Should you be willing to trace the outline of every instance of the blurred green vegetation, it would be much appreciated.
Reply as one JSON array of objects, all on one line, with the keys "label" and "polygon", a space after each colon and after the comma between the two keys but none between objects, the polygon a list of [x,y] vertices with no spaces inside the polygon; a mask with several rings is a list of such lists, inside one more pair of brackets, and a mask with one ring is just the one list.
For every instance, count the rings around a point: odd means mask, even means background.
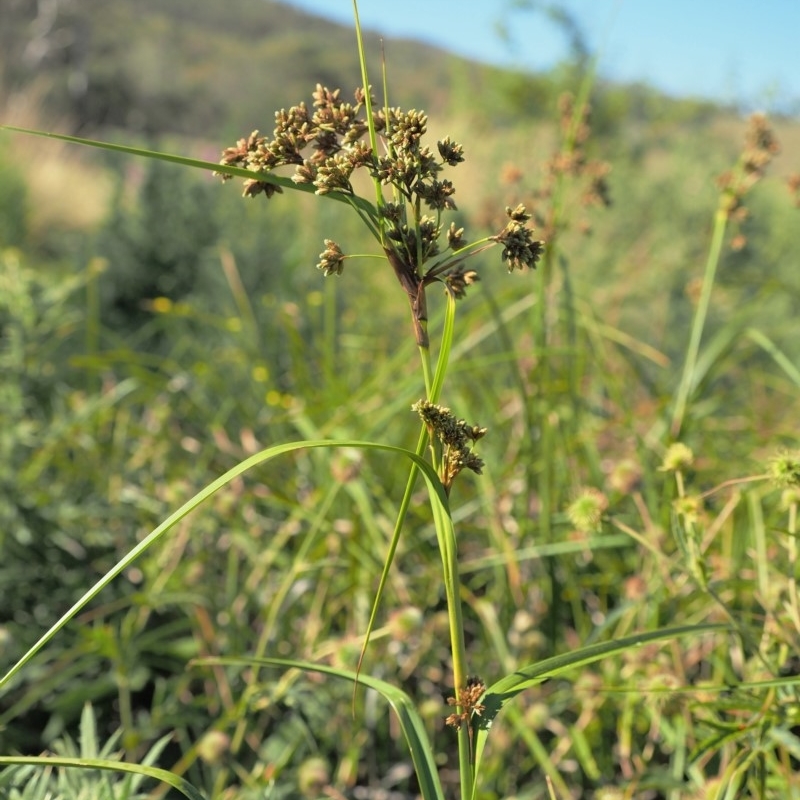
[{"label": "blurred green vegetation", "polygon": [[[207,0],[126,0],[112,4],[99,0],[41,5],[33,0],[4,0],[0,47],[3,53],[0,87],[5,98],[20,96],[35,100],[43,127],[68,124],[83,135],[116,129],[145,136],[178,134],[213,143],[249,133],[253,129],[271,130],[274,111],[308,97],[316,82],[351,93],[360,74],[353,30],[276,1],[231,0],[223,5]],[[480,96],[482,120],[552,119],[552,108],[561,90],[575,88],[585,62],[568,60],[550,73],[539,75],[480,65],[408,39],[385,42],[392,104],[426,109],[431,115],[452,114],[472,107]],[[642,86],[599,85],[596,92],[595,131],[615,131],[622,122],[707,120],[717,111],[712,103],[668,98]],[[380,49],[373,33],[369,67],[376,81],[381,74]]]},{"label": "blurred green vegetation", "polygon": [[[0,44],[4,54],[0,83],[6,96],[20,91],[36,99],[45,119],[62,123],[67,116],[81,132],[115,128],[147,135],[177,133],[208,141],[242,134],[260,126],[271,130],[274,110],[294,104],[319,82],[351,91],[359,71],[353,29],[308,15],[286,4],[272,1],[232,0],[223,5],[207,0],[147,0],[109,4],[100,0],[83,0],[78,4],[56,2],[45,8],[31,0],[4,1]],[[406,106],[447,107],[451,72],[468,64],[418,42],[398,41],[391,44],[392,86],[397,102]],[[378,51],[370,67],[375,76],[381,75]]]},{"label": "blurred green vegetation", "polygon": [[[409,407],[423,392],[404,298],[382,259],[352,259],[341,277],[324,279],[314,268],[324,237],[334,237],[350,255],[376,252],[343,207],[303,195],[244,201],[236,187],[178,169],[105,158],[92,162],[114,186],[106,216],[95,224],[38,239],[34,159],[16,157],[24,142],[5,136],[0,154],[0,669],[8,666],[130,547],[200,487],[260,447],[300,438],[351,437],[412,446],[418,425]],[[587,641],[720,614],[692,580],[671,532],[672,481],[659,470],[669,405],[679,378],[717,200],[715,177],[735,161],[745,122],[709,105],[668,100],[643,87],[599,86],[591,153],[611,162],[612,208],[585,209],[570,195],[552,287],[558,333],[548,354],[552,377],[547,396],[532,380],[538,367],[532,334],[539,274],[507,275],[493,252],[480,264],[481,281],[458,307],[456,344],[445,403],[491,432],[480,447],[487,474],[456,486],[454,504],[462,554],[470,663],[485,679]],[[313,775],[357,793],[366,787],[414,794],[406,754],[384,708],[367,694],[352,721],[349,688],[319,679],[186,668],[194,656],[266,653],[354,667],[406,473],[405,463],[348,452],[298,454],[266,467],[217,496],[149,553],[46,649],[0,702],[0,751],[35,753],[76,729],[87,701],[93,703],[100,742],[119,731],[128,759],[142,758],[162,735],[174,734],[158,761],[206,788],[239,784],[239,798],[316,796]],[[5,91],[38,91],[44,121],[67,115],[75,129],[125,138],[160,136],[163,148],[215,153],[255,127],[270,129],[273,109],[308,98],[316,81],[351,91],[356,73],[352,33],[272,3],[104,3],[94,0],[61,8],[58,19],[74,44],[30,69],[21,54],[35,3],[13,3],[2,31]],[[681,748],[698,745],[729,721],[719,700],[696,704],[687,723],[689,701],[645,693],[649,686],[738,680],[729,652],[753,660],[738,644],[697,643],[686,652],[652,649],[533,691],[493,732],[485,797],[543,797],[547,763],[581,796],[599,797],[604,785],[642,784],[650,797],[665,797],[701,774],[666,774]],[[714,294],[701,374],[682,438],[696,453],[692,492],[763,471],[762,461],[776,446],[797,447],[798,378],[762,345],[765,336],[792,366],[799,364],[796,211],[778,177],[763,182],[749,199],[743,248],[726,250]],[[459,62],[416,44],[388,44],[391,101],[442,112],[430,125],[464,143],[468,162],[454,174],[460,218],[472,239],[495,227],[505,205],[537,204],[556,137],[556,97],[576,77],[567,67],[547,76],[513,74]],[[453,752],[444,729],[448,642],[435,536],[426,507],[413,508],[365,671],[403,686],[417,698],[440,752]],[[779,497],[760,486],[748,494],[711,497],[700,512],[713,532],[705,544],[719,592],[754,631],[779,626],[770,660],[791,666],[800,638],[785,610],[795,564]],[[564,510],[585,485],[605,491],[611,516],[640,534],[637,541],[609,523],[596,536],[577,533]],[[542,431],[523,415],[524,396],[547,406],[556,428],[553,463],[543,464]],[[552,469],[553,514],[542,540],[541,497],[525,480]],[[773,725],[797,752],[796,720],[788,713]],[[800,151],[789,151],[775,165],[780,177],[799,169]],[[724,758],[708,756],[706,778],[724,770]],[[81,203],[69,184],[48,188]],[[433,330],[443,309],[431,298]],[[642,692],[603,692],[616,684]]]}]

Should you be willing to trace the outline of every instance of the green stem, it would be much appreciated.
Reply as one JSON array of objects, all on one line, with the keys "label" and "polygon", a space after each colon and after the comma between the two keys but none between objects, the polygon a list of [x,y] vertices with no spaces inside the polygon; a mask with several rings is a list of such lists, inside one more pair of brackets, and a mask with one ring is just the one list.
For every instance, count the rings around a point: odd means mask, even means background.
[{"label": "green stem", "polygon": [[[374,159],[378,159],[378,142],[373,115],[371,94],[363,39],[358,10],[357,0],[353,0],[353,9],[357,42],[364,94],[364,99],[370,143]],[[384,201],[380,181],[374,177],[373,182],[376,198],[376,207],[378,211],[383,207]],[[385,223],[378,214],[379,238],[382,247],[386,247],[385,236]]]},{"label": "green stem", "polygon": [[433,264],[425,270],[425,277],[430,278],[434,277],[458,265],[467,259],[491,247],[495,246],[496,242],[492,236],[490,236],[471,243],[452,252]]},{"label": "green stem", "polygon": [[[538,293],[537,331],[535,337],[538,360],[538,395],[534,419],[538,417],[539,429],[541,433],[538,474],[536,479],[539,506],[538,521],[540,543],[550,544],[552,540],[551,518],[554,503],[553,472],[555,453],[552,413],[553,405],[550,354],[550,336],[548,316],[548,302],[551,295],[552,267],[553,250],[548,246],[542,261]],[[546,634],[552,648],[556,646],[558,627],[558,604],[561,593],[557,573],[555,556],[545,558],[550,594],[550,600]],[[533,457],[527,459],[530,465],[535,464]]]},{"label": "green stem", "polygon": [[86,295],[87,306],[86,323],[86,339],[85,344],[87,357],[93,358],[99,350],[100,328],[100,302],[98,284],[99,275],[102,270],[102,265],[99,259],[92,259],[87,266]]},{"label": "green stem", "polygon": [[326,281],[323,292],[323,369],[327,387],[332,391],[336,381],[337,369],[337,336],[338,332],[337,297],[337,287],[335,281]]},{"label": "green stem", "polygon": [[136,731],[132,706],[132,699],[130,682],[126,665],[120,661],[116,665],[116,675],[120,720],[120,724],[123,731],[123,740],[125,747],[131,747],[136,739]]},{"label": "green stem", "polygon": [[721,206],[716,213],[712,239],[704,274],[700,297],[694,319],[682,376],[678,391],[671,427],[671,433],[674,438],[678,437],[683,423],[690,395],[694,387],[693,380],[703,332],[707,318],[711,294],[719,261],[729,213]]},{"label": "green stem", "polygon": [[[308,532],[304,538],[293,561],[295,566],[285,575],[270,604],[271,609],[266,618],[260,635],[254,649],[254,658],[262,658],[265,654],[279,615],[284,606],[284,601],[297,577],[297,571],[306,561],[307,556],[316,541],[321,527],[320,523],[326,516],[341,488],[340,484],[331,486],[319,506]],[[254,694],[258,690],[259,674],[258,670],[253,670],[238,702],[229,711],[229,719],[236,722],[231,741],[229,752],[233,755],[237,754],[243,745],[247,731],[249,720],[246,712]],[[218,796],[222,793],[229,774],[229,768],[225,767],[218,772],[215,780],[213,796]]]},{"label": "green stem", "polygon": [[[436,520],[437,531],[447,531],[441,538],[439,544],[442,559],[443,575],[447,604],[453,666],[454,695],[458,698],[460,691],[466,688],[467,681],[466,652],[461,602],[461,585],[458,564],[457,544],[451,520]],[[459,768],[462,797],[471,797],[474,778],[473,774],[469,724],[460,724],[458,731]],[[464,709],[459,705],[456,710],[461,713]],[[439,509],[438,514],[444,513]]]},{"label": "green stem", "polygon": [[[418,345],[424,381],[426,397],[433,403],[437,402],[437,398],[434,395],[434,378],[431,366],[430,349],[428,346]],[[422,323],[425,327],[427,331],[427,325]]]},{"label": "green stem", "polygon": [[[436,519],[436,531],[446,531],[445,535],[440,535],[439,548],[441,556],[447,605],[453,667],[453,680],[454,694],[457,698],[460,691],[467,687],[467,664],[461,601],[461,584],[459,571],[457,542],[451,519]],[[444,381],[452,345],[455,309],[455,299],[448,294],[444,326],[435,376],[432,372],[430,348],[420,345],[419,349],[427,396],[430,402],[438,402]],[[459,773],[462,798],[472,797],[474,778],[469,724],[460,724],[458,731]],[[413,466],[404,500],[410,498],[417,467]],[[436,451],[431,447],[432,465],[440,472]],[[421,435],[418,447],[424,447],[425,437]],[[457,706],[458,713],[463,712],[464,708]],[[423,321],[424,326],[427,334],[427,324]]]}]

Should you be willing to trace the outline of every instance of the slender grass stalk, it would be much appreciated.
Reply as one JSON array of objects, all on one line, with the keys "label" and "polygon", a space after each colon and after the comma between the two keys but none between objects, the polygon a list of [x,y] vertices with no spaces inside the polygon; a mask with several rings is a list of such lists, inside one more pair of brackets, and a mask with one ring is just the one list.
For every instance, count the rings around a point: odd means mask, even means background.
[{"label": "slender grass stalk", "polygon": [[528,727],[521,712],[516,708],[510,710],[508,715],[510,723],[516,733],[524,743],[544,774],[551,787],[552,796],[566,798],[570,796],[570,791],[569,787],[551,758],[547,748],[535,731]]},{"label": "slender grass stalk", "polygon": [[797,632],[800,633],[800,601],[798,597],[797,575],[798,553],[797,538],[798,534],[797,523],[797,514],[798,506],[797,502],[790,502],[788,512],[788,521],[786,543],[789,559],[789,606],[793,623]]},{"label": "slender grass stalk", "polygon": [[229,249],[221,248],[219,254],[221,266],[239,314],[253,339],[256,347],[260,349],[260,342],[261,334],[254,311],[237,266],[235,258]]},{"label": "slender grass stalk", "polygon": [[[266,654],[269,643],[274,636],[278,616],[297,576],[295,570],[290,570],[284,576],[271,602],[271,610],[263,627],[253,650],[255,659],[263,658]],[[237,754],[242,747],[247,731],[248,722],[246,712],[253,697],[258,690],[260,677],[257,669],[247,676],[246,687],[231,715],[236,722],[230,745],[230,753]],[[303,564],[309,551],[315,542],[330,509],[341,488],[341,484],[332,484],[319,505],[309,530],[303,540],[294,561],[295,565]],[[228,769],[223,769],[217,774],[213,796],[218,796],[224,789],[228,775]]]},{"label": "slender grass stalk", "polygon": [[[190,800],[208,800],[205,796],[193,785],[169,771],[141,764],[133,764],[105,758],[79,758],[52,756],[42,757],[20,756],[8,757],[0,756],[0,766],[24,765],[29,764],[44,768],[61,767],[71,769],[83,769],[100,770],[133,774],[139,776],[144,776],[160,781],[178,791]],[[41,797],[48,797],[52,796],[49,792]]]},{"label": "slender grass stalk", "polygon": [[[540,540],[546,543],[553,542],[552,519],[560,501],[561,484],[556,473],[556,465],[563,456],[557,448],[557,427],[565,425],[557,411],[558,401],[553,369],[555,325],[559,318],[557,301],[556,266],[565,261],[560,249],[561,235],[566,228],[567,176],[563,164],[571,164],[585,137],[589,95],[594,83],[597,65],[595,60],[584,76],[576,100],[562,103],[562,128],[564,132],[559,153],[552,158],[550,171],[549,200],[545,224],[545,244],[539,270],[536,305],[533,310],[532,325],[535,352],[537,361],[531,381],[538,388],[535,399],[524,395],[526,428],[530,433],[529,454],[525,457],[526,465],[527,498],[531,498],[535,484],[537,505],[536,532]],[[546,633],[554,649],[557,639],[560,598],[562,594],[556,562],[548,558],[547,567],[550,601]],[[575,370],[571,366],[568,371],[569,383],[568,389],[573,409],[580,407],[579,392]],[[568,337],[574,315],[571,293],[565,293],[564,298]],[[533,435],[539,433],[539,439],[534,444]]]},{"label": "slender grass stalk", "polygon": [[332,386],[336,383],[337,365],[339,357],[337,346],[339,329],[338,322],[337,306],[338,294],[336,282],[328,282],[323,291],[323,323],[322,328],[324,332],[322,345],[323,367],[327,385]]},{"label": "slender grass stalk", "polygon": [[717,179],[721,189],[719,203],[714,218],[714,225],[697,308],[694,317],[683,370],[675,402],[670,433],[674,439],[678,438],[684,421],[691,394],[695,387],[695,375],[702,338],[708,315],[711,295],[720,259],[726,230],[731,218],[741,218],[746,212],[743,203],[744,197],[763,176],[768,165],[780,148],[766,117],[756,113],[750,119],[743,149],[733,169]]},{"label": "slender grass stalk", "polygon": [[102,263],[97,259],[92,259],[87,265],[86,270],[87,274],[86,283],[86,338],[85,342],[86,354],[89,358],[95,357],[99,350],[100,328],[100,301],[98,283],[99,275],[102,269]]},{"label": "slender grass stalk", "polygon": [[[366,54],[360,22],[357,0],[353,0],[353,9],[355,25],[355,29],[364,96],[364,102],[367,114],[367,121],[370,144],[373,154],[379,153],[377,134],[374,119],[370,85],[366,61]],[[373,180],[376,206],[379,209],[383,207],[384,199],[379,180]],[[379,239],[381,246],[385,248],[385,224],[378,224]]]},{"label": "slender grass stalk", "polygon": [[703,334],[710,306],[712,292],[728,221],[728,214],[724,207],[720,207],[715,214],[711,243],[705,267],[699,299],[693,322],[682,374],[677,393],[670,431],[673,438],[677,439],[683,425],[689,399],[694,386],[694,375]]}]

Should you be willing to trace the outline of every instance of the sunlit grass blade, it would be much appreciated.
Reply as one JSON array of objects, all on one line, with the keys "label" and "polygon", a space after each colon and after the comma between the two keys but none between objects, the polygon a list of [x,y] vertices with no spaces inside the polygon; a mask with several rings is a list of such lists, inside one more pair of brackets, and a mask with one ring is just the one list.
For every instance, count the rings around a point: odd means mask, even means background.
[{"label": "sunlit grass blade", "polygon": [[[286,177],[269,172],[256,172],[238,167],[172,154],[132,146],[94,140],[62,134],[0,124],[0,129],[30,135],[59,140],[74,144],[97,148],[137,157],[158,160],[188,167],[246,179],[256,178],[260,181],[291,190],[314,194],[316,188],[311,184],[299,184]],[[340,192],[328,192],[325,197],[353,206],[374,222],[376,215],[374,207],[362,198]]]},{"label": "sunlit grass blade", "polygon": [[746,335],[762,348],[767,354],[771,356],[796,386],[800,387],[800,371],[786,354],[779,348],[760,330],[750,328],[746,331]]},{"label": "sunlit grass blade", "polygon": [[39,766],[43,768],[54,767],[100,770],[116,772],[121,772],[148,777],[166,784],[180,792],[190,800],[207,800],[206,796],[190,783],[184,779],[166,770],[150,766],[104,759],[63,757],[51,756],[45,757],[15,756],[13,757],[0,757],[0,765],[4,766],[25,765]]},{"label": "sunlit grass blade", "polygon": [[[475,735],[475,746],[474,767],[475,775],[479,776],[480,763],[492,722],[506,704],[522,691],[576,668],[582,667],[602,659],[611,657],[650,642],[669,640],[714,631],[730,630],[729,626],[709,623],[681,626],[642,633],[607,642],[595,644],[567,653],[546,659],[538,663],[522,667],[488,687],[482,701],[485,708],[478,720]],[[476,780],[471,798],[475,797],[479,780]]]},{"label": "sunlit grass blade", "polygon": [[[378,140],[373,111],[365,49],[359,15],[357,1],[353,0],[354,25],[357,41],[357,46],[364,93],[364,102],[366,111],[368,131],[373,157],[377,158],[378,150]],[[384,203],[381,184],[377,177],[372,177],[377,207],[380,208]],[[385,246],[384,234],[385,230],[384,222],[379,223],[379,236],[381,245]]]},{"label": "sunlit grass blade", "polygon": [[287,669],[297,669],[307,672],[316,672],[363,684],[376,691],[390,704],[397,717],[410,751],[422,796],[426,800],[444,800],[444,796],[437,772],[433,754],[433,749],[426,733],[424,724],[409,696],[400,689],[386,682],[367,675],[358,675],[354,672],[307,662],[288,659],[272,658],[223,657],[196,659],[191,663],[196,666],[204,666],[281,667]]},{"label": "sunlit grass blade", "polygon": [[673,436],[678,437],[691,397],[691,392],[697,381],[695,373],[703,333],[710,306],[710,299],[721,254],[728,218],[724,210],[720,208],[715,215],[715,222],[703,277],[700,294],[695,313],[679,386],[676,394],[671,431]]},{"label": "sunlit grass blade", "polygon": [[[369,621],[356,672],[360,673],[361,665],[369,644],[370,635],[376,624],[378,611],[397,548],[402,527],[413,492],[416,475],[416,466],[412,465],[403,498],[398,512],[392,537],[384,564],[379,584],[374,598]],[[453,342],[455,313],[455,301],[451,294],[447,292],[447,301],[440,348],[435,373],[431,384],[429,400],[437,403],[443,386]],[[417,446],[416,453],[422,456],[428,441],[427,434],[423,426]],[[427,352],[423,352],[423,363],[427,363],[425,359]]]},{"label": "sunlit grass blade", "polygon": [[[417,474],[416,464],[412,464],[402,499],[396,515],[392,535],[382,569],[378,585],[373,600],[369,619],[362,646],[357,663],[356,676],[360,674],[362,665],[367,651],[372,633],[376,626],[378,613],[389,575],[399,543],[403,525],[412,497]],[[421,459],[428,440],[427,432],[424,425],[417,444],[416,453]],[[354,686],[353,697],[353,707],[355,708],[356,691],[358,686],[357,681]]]},{"label": "sunlit grass blade", "polygon": [[449,290],[446,294],[446,306],[439,351],[429,398],[430,402],[437,403],[441,395],[453,346],[455,323],[456,300]]},{"label": "sunlit grass blade", "polygon": [[487,709],[483,716],[487,721],[491,721],[508,701],[524,690],[565,672],[626,651],[650,642],[672,639],[714,631],[730,630],[729,626],[716,623],[688,625],[645,632],[611,641],[594,644],[523,667],[496,682],[487,688],[484,703]]}]

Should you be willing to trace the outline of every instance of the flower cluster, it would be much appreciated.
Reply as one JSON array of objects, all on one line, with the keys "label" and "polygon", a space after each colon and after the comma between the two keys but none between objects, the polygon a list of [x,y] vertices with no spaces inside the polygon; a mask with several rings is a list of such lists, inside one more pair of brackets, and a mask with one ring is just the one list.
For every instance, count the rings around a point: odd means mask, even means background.
[{"label": "flower cluster", "polygon": [[343,262],[346,257],[341,250],[338,244],[334,241],[326,238],[324,242],[326,249],[320,256],[320,260],[317,266],[321,269],[326,276],[333,274],[341,275],[343,267]]},{"label": "flower cluster", "polygon": [[468,677],[466,686],[457,690],[457,697],[448,697],[447,702],[449,706],[461,706],[461,711],[449,715],[445,720],[445,724],[452,727],[459,728],[463,724],[468,724],[473,714],[480,716],[485,709],[485,705],[480,702],[482,696],[486,690],[486,684],[478,677]]},{"label": "flower cluster", "polygon": [[[356,92],[356,105],[341,100],[339,90],[332,91],[318,84],[312,98],[314,111],[310,112],[305,103],[276,112],[273,139],[261,136],[255,131],[235,145],[224,150],[220,163],[227,166],[238,166],[257,173],[269,172],[278,167],[292,165],[297,167],[293,179],[297,183],[312,183],[320,195],[335,190],[353,192],[348,178],[357,167],[372,163],[371,149],[360,141],[368,129],[366,123],[358,116],[363,104],[363,92]],[[275,190],[272,184],[252,179],[246,181],[244,194],[251,197],[263,191],[269,198]],[[311,153],[306,157],[303,152],[310,147]],[[383,124],[376,118],[376,127]],[[231,176],[222,175],[224,181]]]},{"label": "flower cluster", "polygon": [[771,162],[772,158],[780,152],[780,146],[771,127],[765,115],[757,113],[751,116],[745,138],[744,161],[744,168],[746,173],[762,176],[767,165]]},{"label": "flower cluster", "polygon": [[533,268],[541,256],[544,248],[544,242],[534,239],[532,229],[525,224],[530,220],[531,216],[522,204],[513,209],[507,206],[506,213],[510,220],[503,231],[491,239],[504,245],[502,256],[503,261],[508,263],[508,270],[521,269],[525,266]]},{"label": "flower cluster", "polygon": [[576,110],[575,99],[570,93],[564,93],[559,99],[560,125],[568,147],[555,155],[549,161],[549,169],[552,175],[566,174],[587,180],[581,199],[582,205],[589,206],[597,205],[607,207],[611,206],[611,200],[607,177],[611,167],[607,162],[589,159],[586,150],[586,144],[591,134],[591,106],[586,102]]},{"label": "flower cluster", "polygon": [[457,299],[463,298],[466,294],[466,287],[480,280],[478,273],[474,270],[467,269],[462,266],[456,266],[444,277],[444,281],[452,295]]},{"label": "flower cluster", "polygon": [[[503,245],[502,257],[511,271],[536,265],[544,245],[535,239],[528,224],[531,218],[523,206],[507,210],[510,221],[499,234],[468,245],[463,230],[451,222],[447,227],[441,219],[443,212],[456,210],[454,184],[442,176],[443,170],[465,161],[462,146],[447,137],[438,142],[434,150],[422,143],[429,121],[423,111],[373,107],[361,88],[355,92],[355,103],[343,101],[339,93],[317,83],[311,110],[304,103],[276,113],[272,139],[254,132],[223,151],[221,165],[240,168],[255,174],[244,181],[244,195],[251,197],[262,194],[269,198],[291,184],[287,179],[268,175],[280,167],[294,168],[290,180],[299,186],[312,187],[317,195],[345,195],[381,243],[384,253],[409,300],[416,339],[420,346],[427,346],[425,288],[441,280],[454,298],[464,297],[467,287],[479,280],[476,272],[463,267],[464,260],[496,242]],[[327,239],[318,266],[326,275],[340,274],[346,257],[337,243]],[[365,168],[379,192],[376,205],[357,195],[351,179],[354,171]],[[372,108],[372,121],[367,118],[366,108]],[[372,148],[380,142],[380,153]],[[223,181],[232,176],[222,173]]]},{"label": "flower cluster", "polygon": [[439,440],[443,447],[442,472],[441,481],[448,492],[456,476],[466,468],[480,475],[484,463],[472,450],[472,445],[487,433],[487,428],[469,425],[462,419],[457,419],[448,408],[421,399],[411,407],[416,411],[428,428],[431,437]]},{"label": "flower cluster", "polygon": [[[575,199],[582,207],[608,208],[612,203],[609,181],[610,164],[590,157],[588,144],[591,133],[591,107],[586,101],[578,104],[572,94],[564,93],[559,99],[559,122],[562,134],[558,149],[545,161],[545,179],[542,185],[531,194],[521,193],[517,196],[533,210],[533,222],[552,247],[567,228],[570,222],[558,210],[563,207],[565,192],[577,192]],[[508,163],[503,168],[502,179],[505,184],[524,187],[526,182],[524,174],[516,164]],[[589,218],[578,219],[578,229],[585,234],[592,232]]]},{"label": "flower cluster", "polygon": [[791,487],[795,488],[800,487],[800,451],[781,451],[769,461],[768,473],[773,483],[782,488]]},{"label": "flower cluster", "polygon": [[792,173],[787,179],[787,186],[792,197],[792,201],[796,207],[800,208],[800,173]]},{"label": "flower cluster", "polygon": [[658,469],[665,472],[675,472],[688,469],[693,465],[694,459],[694,455],[691,449],[687,445],[677,442],[670,445],[665,454],[661,464]]},{"label": "flower cluster", "polygon": [[583,533],[592,533],[601,531],[603,517],[608,507],[608,499],[601,491],[592,487],[585,487],[579,492],[566,510],[567,517],[572,525],[579,531]]},{"label": "flower cluster", "polygon": [[[766,117],[762,114],[753,114],[750,118],[745,138],[745,143],[736,168],[722,173],[717,180],[717,185],[721,192],[721,208],[730,220],[738,226],[749,218],[749,211],[744,202],[745,195],[764,177],[766,169],[774,157],[780,150],[780,146]],[[740,229],[732,238],[731,245],[734,250],[742,250],[748,241]]]}]

